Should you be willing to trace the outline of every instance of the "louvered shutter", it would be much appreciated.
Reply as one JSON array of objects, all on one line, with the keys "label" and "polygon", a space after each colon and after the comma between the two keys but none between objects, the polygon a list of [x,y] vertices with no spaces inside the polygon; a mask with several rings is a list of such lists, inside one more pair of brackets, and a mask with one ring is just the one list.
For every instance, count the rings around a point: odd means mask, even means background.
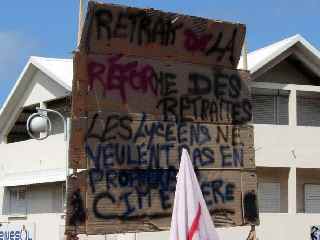
[{"label": "louvered shutter", "polygon": [[258,184],[258,198],[259,208],[260,212],[280,212],[280,183],[263,183],[263,182]]},{"label": "louvered shutter", "polygon": [[288,113],[288,106],[289,100],[288,96],[279,96],[277,97],[278,101],[278,110],[277,114],[278,118],[278,124],[283,125],[288,125],[289,120]]},{"label": "louvered shutter", "polygon": [[26,188],[24,187],[20,187],[16,188],[11,188],[9,189],[10,199],[10,214],[14,215],[17,214],[22,214],[22,215],[26,214],[27,208],[26,192]]},{"label": "louvered shutter", "polygon": [[297,98],[297,115],[298,125],[301,126],[320,126],[320,99],[303,97],[301,97],[301,96]]},{"label": "louvered shutter", "polygon": [[253,122],[257,124],[275,124],[276,120],[275,111],[275,97],[271,95],[252,95],[253,116]]},{"label": "louvered shutter", "polygon": [[308,213],[320,213],[320,185],[312,184],[305,184],[305,212]]}]

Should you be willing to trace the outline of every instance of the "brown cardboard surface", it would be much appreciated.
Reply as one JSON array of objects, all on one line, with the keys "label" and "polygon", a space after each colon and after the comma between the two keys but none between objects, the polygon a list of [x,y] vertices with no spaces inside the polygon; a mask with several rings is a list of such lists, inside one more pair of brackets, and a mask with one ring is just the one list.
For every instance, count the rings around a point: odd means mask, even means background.
[{"label": "brown cardboard surface", "polygon": [[[87,186],[86,182],[87,176],[86,172],[82,172],[68,177],[67,185],[67,197],[66,220],[66,224],[65,233],[73,233],[84,234],[86,231],[86,226],[85,226],[87,218],[87,212],[86,208],[87,204],[86,199],[87,190]],[[85,218],[81,220],[76,216],[79,212],[83,206],[84,215],[85,213]]]},{"label": "brown cardboard surface", "polygon": [[238,63],[245,35],[245,25],[237,23],[231,23],[172,13],[167,13],[152,9],[140,9],[116,5],[91,2],[89,4],[87,17],[85,21],[81,42],[80,49],[88,53],[121,53],[134,56],[142,56],[150,58],[156,58],[169,59],[188,62],[215,65],[236,68]]},{"label": "brown cardboard surface", "polygon": [[[242,168],[251,169],[255,168],[254,159],[253,136],[253,127],[245,125],[222,125],[194,122],[177,123],[173,121],[149,120],[145,120],[147,116],[141,115],[139,119],[137,115],[112,114],[104,113],[97,113],[88,117],[86,121],[82,121],[74,126],[78,125],[81,130],[74,133],[75,140],[72,145],[75,151],[71,152],[71,164],[77,168],[96,167],[106,167],[116,169],[139,168],[161,168],[178,167],[182,147],[188,149],[195,168]],[[79,159],[79,153],[83,156]]]},{"label": "brown cardboard surface", "polygon": [[91,55],[87,57],[79,54],[76,58],[76,62],[80,62],[76,68],[77,76],[74,83],[78,87],[74,94],[74,106],[73,111],[75,116],[83,116],[88,112],[104,111],[130,113],[143,113],[161,116],[166,118],[175,117],[178,121],[194,120],[225,124],[246,123],[251,120],[252,107],[250,103],[250,92],[248,86],[249,72],[191,64],[169,62],[140,58],[132,58],[120,55]]},{"label": "brown cardboard surface", "polygon": [[[252,110],[249,86],[250,74],[245,71],[236,70],[245,34],[245,25],[211,20],[178,14],[166,13],[151,9],[141,9],[90,2],[79,49],[74,58],[74,68],[72,116],[72,122],[69,152],[69,168],[86,170],[69,178],[66,232],[75,232],[93,235],[111,233],[167,230],[170,225],[175,185],[182,147],[187,148],[194,165],[206,203],[217,227],[239,226],[249,224],[258,224],[258,218],[252,219],[252,208],[247,203],[256,199],[257,181],[255,172],[253,130],[250,125]],[[85,218],[73,218],[81,212],[85,214]],[[82,205],[85,211],[80,211]],[[72,219],[77,219],[74,224]]]},{"label": "brown cardboard surface", "polygon": [[[170,170],[161,171],[157,170],[150,172],[150,170],[142,170],[138,172],[135,170],[117,170],[112,172],[106,172],[103,178],[99,178],[95,177],[94,185],[90,183],[90,178],[88,178],[88,186],[89,184],[87,203],[88,214],[86,230],[88,234],[97,234],[112,233],[128,231],[144,231],[167,230],[170,226],[172,207],[174,197],[175,177],[175,172]],[[256,184],[256,177],[254,172],[223,170],[198,170],[197,173],[200,185],[209,210],[213,215],[213,219],[217,227],[226,227],[243,225],[245,223],[242,217],[242,187],[246,185]],[[158,178],[163,180],[169,178],[166,183],[156,181]],[[125,181],[125,177],[132,180]],[[242,179],[243,174],[248,176]],[[111,181],[110,176],[113,176]]]}]

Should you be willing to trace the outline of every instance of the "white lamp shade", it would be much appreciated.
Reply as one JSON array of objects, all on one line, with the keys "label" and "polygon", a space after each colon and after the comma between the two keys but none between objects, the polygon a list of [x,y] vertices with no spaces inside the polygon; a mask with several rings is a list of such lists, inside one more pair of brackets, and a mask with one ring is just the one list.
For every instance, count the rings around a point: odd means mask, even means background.
[{"label": "white lamp shade", "polygon": [[44,117],[38,116],[36,116],[32,118],[29,126],[30,130],[34,133],[40,133],[47,132],[48,130],[48,121]]}]

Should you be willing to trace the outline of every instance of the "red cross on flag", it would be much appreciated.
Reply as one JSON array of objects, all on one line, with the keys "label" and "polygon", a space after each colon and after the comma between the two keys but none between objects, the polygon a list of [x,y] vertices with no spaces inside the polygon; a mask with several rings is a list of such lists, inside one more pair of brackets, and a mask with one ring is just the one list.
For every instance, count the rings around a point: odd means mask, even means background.
[{"label": "red cross on flag", "polygon": [[204,199],[195,173],[188,153],[186,149],[183,149],[181,159],[179,171],[177,177],[177,181],[175,194],[174,205],[172,216],[170,232],[170,240],[219,240],[219,237],[213,223],[212,219],[208,210]]}]

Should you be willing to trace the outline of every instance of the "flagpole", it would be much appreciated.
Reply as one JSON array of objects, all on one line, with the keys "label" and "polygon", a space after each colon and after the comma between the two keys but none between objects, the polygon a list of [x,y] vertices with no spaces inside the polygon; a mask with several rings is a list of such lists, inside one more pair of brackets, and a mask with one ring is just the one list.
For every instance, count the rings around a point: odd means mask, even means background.
[{"label": "flagpole", "polygon": [[79,0],[79,10],[78,23],[78,27],[77,42],[77,46],[79,46],[81,38],[82,27],[83,19],[83,9],[84,3],[83,5],[83,0]]},{"label": "flagpole", "polygon": [[245,38],[243,45],[242,52],[243,68],[244,70],[248,70],[248,62],[247,53],[248,55],[247,46],[246,40]]}]

